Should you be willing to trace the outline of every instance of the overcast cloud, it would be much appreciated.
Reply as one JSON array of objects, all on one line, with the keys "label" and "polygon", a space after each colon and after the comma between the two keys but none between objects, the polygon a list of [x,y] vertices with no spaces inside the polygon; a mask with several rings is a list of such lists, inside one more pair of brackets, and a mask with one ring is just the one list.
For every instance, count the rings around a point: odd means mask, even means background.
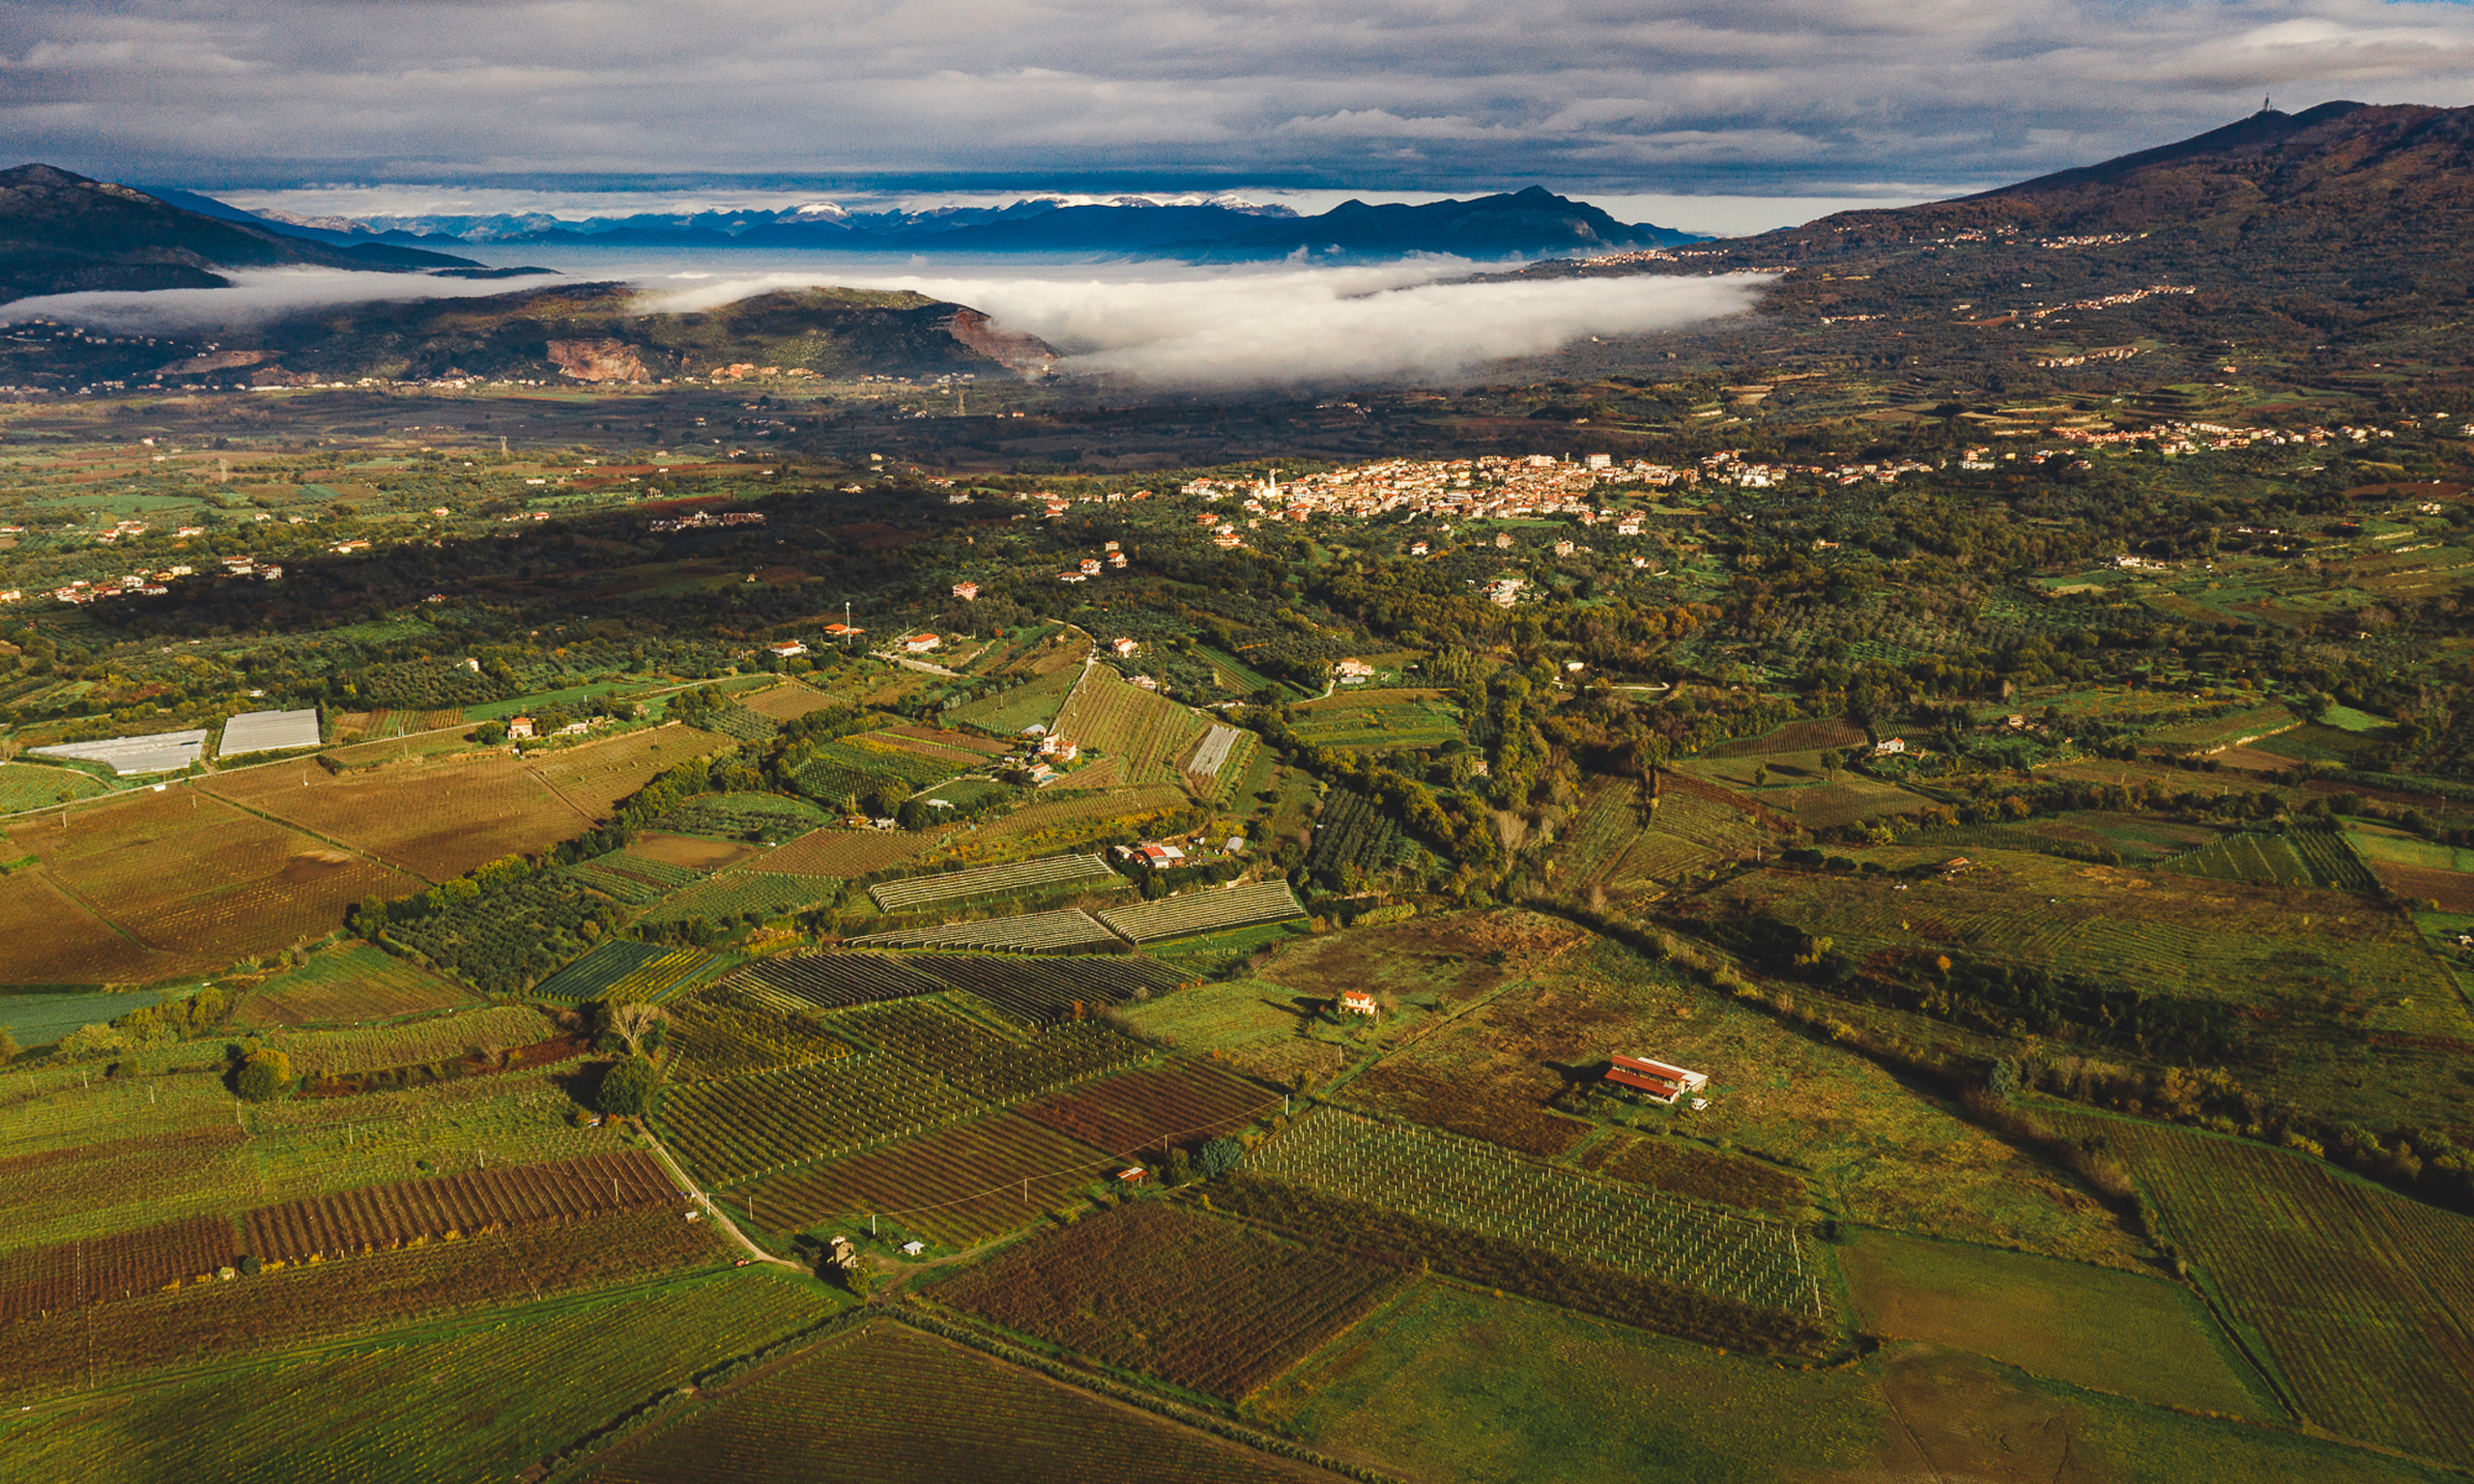
[{"label": "overcast cloud", "polygon": [[2253,110],[2265,93],[2289,110],[2334,98],[2459,105],[2474,100],[2474,16],[2460,5],[2352,0],[2099,3],[2095,0],[858,0],[823,6],[769,0],[18,0],[0,9],[0,132],[14,154],[114,177],[211,187],[302,182],[681,175],[855,180],[872,175],[965,176],[1027,185],[1079,175],[1453,191],[1539,182],[1580,192],[1899,195],[1993,184],[2179,137]]}]

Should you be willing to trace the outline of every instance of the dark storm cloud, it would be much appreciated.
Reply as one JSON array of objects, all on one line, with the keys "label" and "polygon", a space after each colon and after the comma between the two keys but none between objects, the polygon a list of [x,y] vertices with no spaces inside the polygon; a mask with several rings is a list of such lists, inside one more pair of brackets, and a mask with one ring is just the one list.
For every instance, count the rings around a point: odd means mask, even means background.
[{"label": "dark storm cloud", "polygon": [[1542,179],[1580,188],[1854,189],[1990,183],[2173,138],[2249,111],[2266,92],[2289,108],[2335,98],[2458,104],[2474,100],[2474,18],[2460,6],[2354,0],[2110,4],[2020,0],[1443,0],[1351,4],[1320,0],[913,0],[840,4],[382,0],[23,0],[0,10],[0,133],[17,155],[117,175],[210,184],[326,178],[476,178],[496,173],[987,172],[1026,177],[1124,169],[1448,188]]}]

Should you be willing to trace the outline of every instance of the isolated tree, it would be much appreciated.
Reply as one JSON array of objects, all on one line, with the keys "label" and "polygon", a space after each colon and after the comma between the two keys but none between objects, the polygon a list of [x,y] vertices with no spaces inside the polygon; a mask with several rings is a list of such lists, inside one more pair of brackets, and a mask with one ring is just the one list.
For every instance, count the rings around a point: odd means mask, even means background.
[{"label": "isolated tree", "polygon": [[606,1027],[624,1040],[631,1056],[640,1056],[642,1039],[656,1026],[668,1018],[666,1011],[659,1007],[646,1002],[623,1002],[603,1007]]},{"label": "isolated tree", "polygon": [[244,1101],[260,1102],[280,1097],[293,1083],[293,1071],[287,1056],[279,1051],[264,1049],[251,1053],[235,1074],[234,1091]]},{"label": "isolated tree", "polygon": [[1834,748],[1821,753],[1818,760],[1827,777],[1833,781],[1844,765],[1846,760],[1843,753]]},{"label": "isolated tree", "polygon": [[604,1076],[597,1091],[595,1105],[604,1114],[624,1117],[641,1117],[647,1111],[661,1081],[660,1072],[650,1062],[636,1057],[612,1068]]},{"label": "isolated tree", "polygon": [[1999,1101],[2007,1102],[2014,1099],[2020,1087],[2017,1068],[2010,1060],[1997,1060],[1989,1070],[1986,1082],[1986,1092]]},{"label": "isolated tree", "polygon": [[1212,1139],[1201,1145],[1195,1167],[1204,1179],[1216,1178],[1233,1169],[1242,1157],[1244,1151],[1242,1144],[1236,1139],[1223,1136]]}]

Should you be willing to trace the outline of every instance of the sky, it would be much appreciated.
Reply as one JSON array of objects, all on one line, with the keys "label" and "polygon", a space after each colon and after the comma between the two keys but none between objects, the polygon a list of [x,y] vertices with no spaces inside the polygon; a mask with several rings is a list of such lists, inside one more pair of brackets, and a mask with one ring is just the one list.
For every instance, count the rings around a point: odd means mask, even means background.
[{"label": "sky", "polygon": [[605,186],[902,192],[1249,187],[1407,198],[1542,185],[1570,194],[1645,203],[1633,219],[1681,218],[1694,199],[1770,200],[1769,208],[1702,207],[1701,230],[1776,225],[1785,201],[1913,200],[1999,184],[2189,135],[2258,109],[2264,94],[2289,111],[2329,100],[2474,103],[2474,11],[2456,3],[2336,0],[14,0],[0,9],[0,138],[13,154],[108,178],[215,189],[420,183],[563,192]]}]

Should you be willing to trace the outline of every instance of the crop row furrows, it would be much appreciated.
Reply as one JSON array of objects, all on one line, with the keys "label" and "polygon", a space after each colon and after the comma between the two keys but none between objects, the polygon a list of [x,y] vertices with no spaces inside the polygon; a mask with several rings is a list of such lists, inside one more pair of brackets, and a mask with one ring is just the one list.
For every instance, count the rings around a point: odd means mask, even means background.
[{"label": "crop row furrows", "polygon": [[953,1122],[979,1110],[971,1099],[903,1062],[879,1053],[865,1053],[820,1064],[678,1087],[666,1094],[663,1104],[681,1151],[715,1184],[730,1184]]},{"label": "crop row furrows", "polygon": [[[2474,1350],[2474,1332],[2429,1287],[2453,1285],[2450,1237],[2406,1230],[2393,1205],[2308,1164],[2266,1151],[2223,1151],[2147,1135],[2143,1176],[2156,1189],[2176,1231],[2218,1276],[2233,1312],[2266,1338],[2271,1354],[2317,1419],[2345,1431],[2408,1441],[2419,1450],[2454,1457],[2474,1452],[2474,1428],[2461,1408],[2462,1374]],[[2203,1156],[2238,1159],[2255,1179],[2232,1184],[2203,1162]],[[2407,1207],[2428,1223],[2436,1214]]]},{"label": "crop row furrows", "polygon": [[246,1218],[251,1249],[261,1257],[290,1259],[332,1255],[443,1236],[645,1207],[668,1199],[673,1188],[650,1156],[630,1152],[540,1165],[508,1167],[315,1197],[252,1211]]},{"label": "crop row furrows", "polygon": [[223,1216],[201,1216],[148,1229],[74,1241],[0,1258],[0,1321],[31,1318],[102,1299],[131,1296],[215,1271],[231,1261],[235,1246],[231,1223]]},{"label": "crop row furrows", "polygon": [[1254,1157],[1258,1171],[1433,1220],[1754,1303],[1822,1317],[1826,1311],[1796,1228],[1745,1218],[1510,1158],[1476,1142],[1320,1110],[1261,1148]]}]

